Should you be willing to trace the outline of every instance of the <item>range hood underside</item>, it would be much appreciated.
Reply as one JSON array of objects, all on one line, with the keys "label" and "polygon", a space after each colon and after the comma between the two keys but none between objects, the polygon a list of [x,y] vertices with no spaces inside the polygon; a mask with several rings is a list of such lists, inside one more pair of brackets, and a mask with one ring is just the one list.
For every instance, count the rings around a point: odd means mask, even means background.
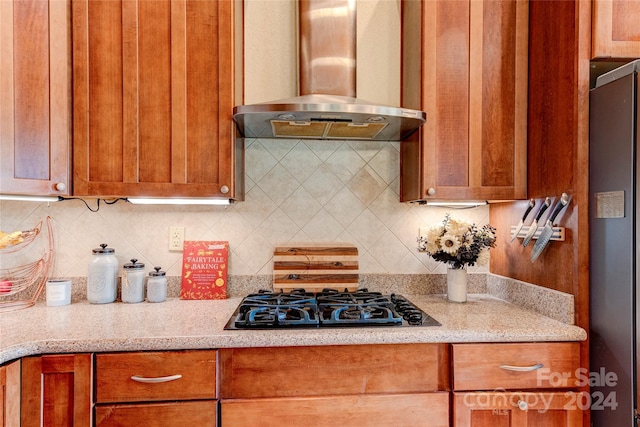
[{"label": "range hood underside", "polygon": [[391,141],[405,139],[426,121],[426,115],[421,111],[377,105],[353,98],[334,95],[309,95],[267,103],[239,106],[234,109],[234,118],[245,138],[272,138],[345,139],[376,140]]}]

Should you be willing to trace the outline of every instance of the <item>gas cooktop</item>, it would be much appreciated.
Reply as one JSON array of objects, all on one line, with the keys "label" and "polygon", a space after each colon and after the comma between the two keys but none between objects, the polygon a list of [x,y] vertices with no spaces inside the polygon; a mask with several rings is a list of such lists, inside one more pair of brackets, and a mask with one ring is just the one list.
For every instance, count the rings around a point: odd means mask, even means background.
[{"label": "gas cooktop", "polygon": [[359,327],[378,326],[442,326],[438,322],[404,297],[395,294],[387,295],[362,289],[353,292],[327,289],[317,293],[307,292],[303,289],[296,289],[288,293],[279,293],[271,291],[260,291],[245,297],[229,320],[224,329],[269,329],[292,328]]}]

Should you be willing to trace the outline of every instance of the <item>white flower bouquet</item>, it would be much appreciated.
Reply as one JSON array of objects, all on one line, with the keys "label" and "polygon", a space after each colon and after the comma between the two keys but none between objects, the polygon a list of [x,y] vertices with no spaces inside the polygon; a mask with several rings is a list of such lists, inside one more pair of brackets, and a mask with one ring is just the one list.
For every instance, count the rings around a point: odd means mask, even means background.
[{"label": "white flower bouquet", "polygon": [[451,218],[447,213],[442,223],[428,229],[426,235],[418,238],[419,250],[425,252],[437,261],[448,263],[451,268],[458,269],[477,264],[487,265],[489,257],[489,249],[496,246],[495,228],[488,224],[480,228],[475,225],[464,221]]}]

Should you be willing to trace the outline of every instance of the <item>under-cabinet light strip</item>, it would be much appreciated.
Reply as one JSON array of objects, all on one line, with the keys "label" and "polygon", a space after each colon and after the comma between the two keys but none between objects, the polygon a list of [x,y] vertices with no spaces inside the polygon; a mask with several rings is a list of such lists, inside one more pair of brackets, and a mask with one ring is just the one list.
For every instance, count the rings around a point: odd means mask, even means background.
[{"label": "under-cabinet light strip", "polygon": [[131,203],[136,204],[161,204],[184,205],[190,204],[193,205],[228,205],[231,203],[230,199],[202,198],[139,198],[130,198],[126,199]]},{"label": "under-cabinet light strip", "polygon": [[62,199],[58,196],[39,196],[17,195],[0,195],[0,200],[15,201],[22,201],[45,202],[56,202]]}]

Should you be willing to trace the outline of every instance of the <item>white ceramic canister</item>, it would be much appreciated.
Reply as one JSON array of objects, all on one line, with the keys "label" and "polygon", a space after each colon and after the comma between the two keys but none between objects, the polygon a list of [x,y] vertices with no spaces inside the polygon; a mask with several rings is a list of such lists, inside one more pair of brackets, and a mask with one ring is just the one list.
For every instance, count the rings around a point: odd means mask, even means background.
[{"label": "white ceramic canister", "polygon": [[161,302],[165,301],[167,296],[167,284],[166,273],[163,271],[161,271],[161,267],[154,267],[154,271],[150,272],[147,282],[147,301],[152,303]]},{"label": "white ceramic canister", "polygon": [[124,264],[123,269],[124,273],[122,277],[121,297],[123,302],[128,303],[141,303],[144,299],[144,284],[145,278],[144,263],[137,263],[137,259],[130,259],[131,263]]},{"label": "white ceramic canister", "polygon": [[118,266],[118,262],[113,248],[109,248],[103,243],[99,248],[93,249],[93,257],[88,266],[87,291],[87,300],[91,303],[97,304],[110,303],[115,301],[117,294]]}]

